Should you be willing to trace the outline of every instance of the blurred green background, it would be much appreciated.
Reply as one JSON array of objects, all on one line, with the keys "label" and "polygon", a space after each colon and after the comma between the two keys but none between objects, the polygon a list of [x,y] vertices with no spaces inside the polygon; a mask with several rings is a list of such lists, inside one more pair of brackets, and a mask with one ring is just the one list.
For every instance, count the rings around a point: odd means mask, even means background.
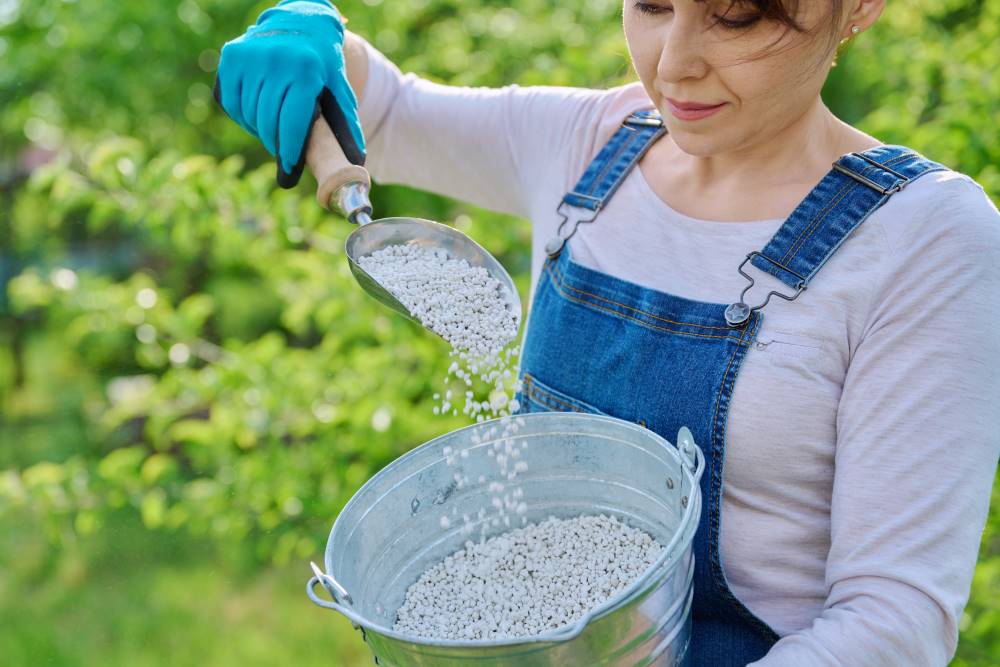
[{"label": "blurred green background", "polygon": [[[163,3],[0,0],[0,663],[7,665],[369,665],[367,649],[346,621],[307,602],[303,591],[309,559],[320,559],[330,525],[344,503],[371,474],[415,444],[464,424],[461,418],[433,418],[431,396],[449,364],[444,344],[378,306],[354,286],[340,248],[350,225],[317,208],[308,176],[293,192],[276,189],[273,164],[261,147],[220,112],[210,97],[219,48],[272,3],[202,0]],[[823,97],[839,116],[888,143],[903,143],[978,180],[996,201],[1000,198],[1000,0],[914,0],[890,4],[876,28],[858,37],[833,71]],[[631,80],[617,0],[559,3],[536,0],[344,0],[339,6],[359,32],[407,71],[452,84],[500,86],[509,83],[606,87]],[[455,223],[497,254],[527,293],[529,227],[525,222],[403,187],[377,186],[372,194],[380,215],[413,215]],[[996,665],[1000,654],[1000,513],[994,511],[986,531],[955,665]]]}]

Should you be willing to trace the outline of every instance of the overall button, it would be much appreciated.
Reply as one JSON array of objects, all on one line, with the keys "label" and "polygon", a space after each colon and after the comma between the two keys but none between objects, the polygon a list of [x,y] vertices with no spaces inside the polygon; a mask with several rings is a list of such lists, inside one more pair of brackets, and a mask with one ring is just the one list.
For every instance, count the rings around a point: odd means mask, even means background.
[{"label": "overall button", "polygon": [[746,303],[740,302],[732,304],[726,308],[725,315],[727,321],[730,325],[735,326],[742,324],[748,320],[752,309]]},{"label": "overall button", "polygon": [[554,236],[545,244],[544,251],[551,257],[556,257],[561,251],[565,242],[565,240],[558,236]]}]

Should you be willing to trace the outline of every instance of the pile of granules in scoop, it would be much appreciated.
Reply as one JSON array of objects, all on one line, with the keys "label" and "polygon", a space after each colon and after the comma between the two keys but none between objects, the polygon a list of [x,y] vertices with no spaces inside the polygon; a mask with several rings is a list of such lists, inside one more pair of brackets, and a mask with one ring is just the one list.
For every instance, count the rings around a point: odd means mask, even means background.
[{"label": "pile of granules in scoop", "polygon": [[465,547],[427,569],[407,591],[393,628],[397,631],[429,639],[503,639],[536,635],[575,621],[632,583],[660,556],[663,547],[646,532],[626,525],[613,516],[595,515],[563,520],[552,517],[545,521],[509,531],[480,543],[466,542]]},{"label": "pile of granules in scoop", "polygon": [[517,336],[520,314],[509,307],[510,298],[505,287],[484,268],[470,265],[466,260],[450,258],[445,250],[412,244],[402,244],[386,247],[358,259],[358,264],[406,307],[416,319],[450,343],[454,349],[463,351],[471,361],[488,361],[496,358],[507,344]]},{"label": "pile of granules in scoop", "polygon": [[[517,337],[521,314],[510,307],[511,296],[505,287],[484,268],[471,265],[465,260],[451,258],[445,250],[410,243],[388,246],[358,259],[358,264],[407,308],[416,319],[446,340],[452,347],[450,355],[453,359],[445,381],[446,386],[453,376],[465,386],[455,395],[451,389],[436,394],[436,413],[458,415],[460,400],[462,412],[479,421],[516,412],[516,405],[510,405],[515,381],[509,369],[511,358],[517,350],[506,346]],[[489,385],[489,397],[476,401],[472,387],[476,377]]]}]

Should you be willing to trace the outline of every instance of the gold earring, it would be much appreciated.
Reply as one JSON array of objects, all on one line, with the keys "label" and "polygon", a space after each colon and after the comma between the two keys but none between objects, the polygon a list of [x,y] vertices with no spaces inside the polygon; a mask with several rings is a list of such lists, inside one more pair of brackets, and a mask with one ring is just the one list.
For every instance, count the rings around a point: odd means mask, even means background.
[{"label": "gold earring", "polygon": [[837,67],[837,59],[841,53],[841,49],[843,45],[850,41],[852,37],[860,33],[861,30],[859,26],[855,25],[851,27],[851,31],[852,35],[846,38],[842,39],[838,45],[834,58],[831,64],[831,67]]}]

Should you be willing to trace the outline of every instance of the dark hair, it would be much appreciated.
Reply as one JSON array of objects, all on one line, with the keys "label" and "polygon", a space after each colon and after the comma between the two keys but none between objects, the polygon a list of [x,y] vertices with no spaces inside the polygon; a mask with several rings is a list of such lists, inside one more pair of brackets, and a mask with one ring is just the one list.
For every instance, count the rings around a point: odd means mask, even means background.
[{"label": "dark hair", "polygon": [[[731,0],[730,4],[720,18],[724,18],[735,5],[752,5],[757,9],[759,20],[776,22],[786,26],[786,30],[780,35],[771,46],[781,41],[790,29],[809,38],[817,36],[825,30],[828,31],[826,47],[823,52],[824,56],[817,64],[823,63],[832,53],[839,42],[839,19],[843,9],[843,0],[831,0],[831,12],[826,21],[819,22],[815,27],[808,29],[800,25],[793,17],[798,13],[799,5],[799,0]],[[750,59],[754,59],[777,53],[771,51],[769,47],[761,54]]]}]

